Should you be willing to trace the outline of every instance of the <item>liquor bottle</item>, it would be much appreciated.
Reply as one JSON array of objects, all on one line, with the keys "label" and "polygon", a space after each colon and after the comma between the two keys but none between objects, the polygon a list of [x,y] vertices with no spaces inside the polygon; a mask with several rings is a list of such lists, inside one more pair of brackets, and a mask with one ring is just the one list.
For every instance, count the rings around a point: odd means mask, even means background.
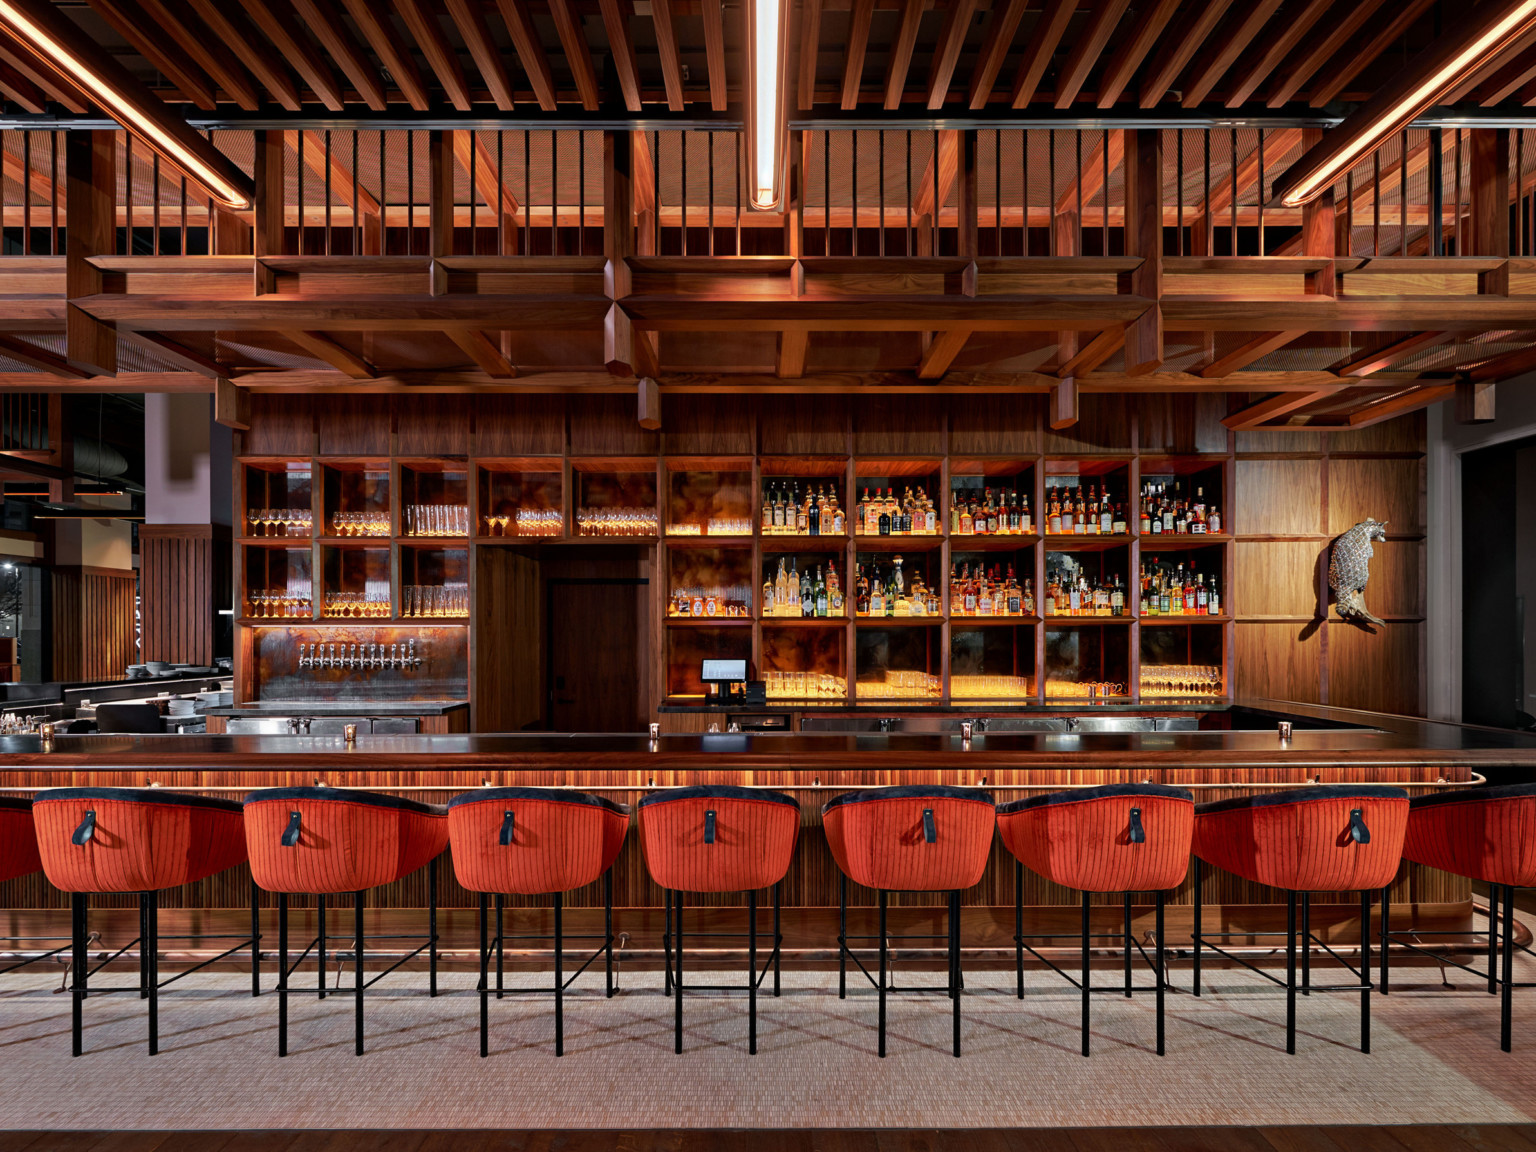
[{"label": "liquor bottle", "polygon": [[1023,616],[1036,616],[1036,603],[1034,591],[1032,585],[1032,578],[1026,578],[1022,595],[1021,605]]},{"label": "liquor bottle", "polygon": [[962,534],[961,524],[963,508],[959,490],[955,489],[952,493],[950,517],[950,532],[951,536]]},{"label": "liquor bottle", "polygon": [[814,588],[815,602],[815,615],[820,618],[826,618],[829,613],[829,603],[828,592],[822,569],[818,566]]},{"label": "liquor bottle", "polygon": [[821,511],[821,501],[819,496],[813,499],[808,490],[807,497],[807,534],[815,536],[820,534]]},{"label": "liquor bottle", "polygon": [[964,503],[960,512],[958,530],[959,534],[968,536],[974,534],[974,518],[969,503]]},{"label": "liquor bottle", "polygon": [[781,488],[775,490],[772,512],[773,533],[778,534],[783,534],[785,529],[785,515],[784,496]]},{"label": "liquor bottle", "polygon": [[878,500],[878,534],[882,536],[889,536],[892,532],[891,514],[887,503],[883,500]]},{"label": "liquor bottle", "polygon": [[1192,565],[1190,578],[1186,581],[1183,591],[1183,614],[1192,616],[1198,614],[1198,595],[1193,574],[1193,567]]},{"label": "liquor bottle", "polygon": [[1196,577],[1196,614],[1202,616],[1208,615],[1209,597],[1208,590],[1205,584],[1203,573]]},{"label": "liquor bottle", "polygon": [[998,513],[990,487],[985,492],[985,502],[986,530],[988,534],[998,534]]},{"label": "liquor bottle", "polygon": [[1022,534],[1033,534],[1034,529],[1028,494],[1026,492],[1022,497],[1022,506],[1020,510],[1020,530]]},{"label": "liquor bottle", "polygon": [[1006,584],[1007,592],[1007,615],[1017,616],[1024,614],[1023,593],[1018,585],[1014,569],[1011,564],[1008,569]]},{"label": "liquor bottle", "polygon": [[870,582],[863,565],[858,565],[855,588],[855,613],[859,616],[869,616],[871,608]]},{"label": "liquor bottle", "polygon": [[774,582],[776,614],[781,616],[788,615],[790,606],[789,579],[786,569],[786,561],[782,556],[779,561],[778,571]]},{"label": "liquor bottle", "polygon": [[859,535],[868,534],[867,524],[868,490],[866,487],[855,504],[855,534]]},{"label": "liquor bottle", "polygon": [[1157,593],[1157,606],[1154,612],[1159,615],[1171,615],[1171,595],[1167,575],[1160,572]]},{"label": "liquor bottle", "polygon": [[1093,593],[1093,608],[1095,616],[1108,616],[1112,614],[1111,603],[1111,591],[1107,584],[1095,582]]},{"label": "liquor bottle", "polygon": [[1197,495],[1190,521],[1189,530],[1190,534],[1207,534],[1207,528],[1206,507],[1203,495],[1203,488],[1197,488]]},{"label": "liquor bottle", "polygon": [[968,564],[962,575],[963,615],[972,616],[977,615],[978,605],[978,599],[975,581],[971,578]]},{"label": "liquor bottle", "polygon": [[1144,486],[1140,504],[1139,525],[1139,533],[1144,536],[1151,533],[1151,526],[1149,486]]},{"label": "liquor bottle", "polygon": [[1120,577],[1117,573],[1113,588],[1110,595],[1110,614],[1117,617],[1125,615],[1125,591]]},{"label": "liquor bottle", "polygon": [[869,598],[869,610],[868,615],[877,617],[885,615],[885,600],[884,593],[880,578],[877,574],[871,581],[871,590]]},{"label": "liquor bottle", "polygon": [[1088,499],[1082,513],[1082,518],[1084,522],[1083,533],[1093,535],[1099,534],[1100,528],[1100,523],[1097,486],[1090,486]]},{"label": "liquor bottle", "polygon": [[1212,616],[1220,616],[1222,611],[1220,598],[1217,590],[1215,578],[1213,574],[1209,582],[1208,601],[1208,614]]},{"label": "liquor bottle", "polygon": [[1070,491],[1067,491],[1061,502],[1061,510],[1059,518],[1059,529],[1052,530],[1058,530],[1063,534],[1073,534],[1073,506]]},{"label": "liquor bottle", "polygon": [[994,599],[992,589],[984,572],[979,579],[975,599],[977,615],[987,617],[994,615]]},{"label": "liquor bottle", "polygon": [[841,618],[845,615],[845,609],[844,600],[837,568],[834,563],[829,569],[827,579],[829,616]]},{"label": "liquor bottle", "polygon": [[1114,506],[1108,497],[1107,486],[1100,507],[1100,534],[1106,535],[1115,534],[1116,530],[1114,520]]},{"label": "liquor bottle", "polygon": [[796,484],[794,494],[795,515],[794,532],[799,535],[809,535],[810,502],[809,494],[802,500],[798,491],[798,484]]},{"label": "liquor bottle", "polygon": [[1162,506],[1162,532],[1169,533],[1174,532],[1176,511],[1173,502],[1169,500],[1164,500]]},{"label": "liquor bottle", "polygon": [[1116,504],[1111,521],[1111,534],[1118,535],[1124,535],[1128,533],[1128,527],[1126,519],[1124,504]]},{"label": "liquor bottle", "polygon": [[847,528],[845,514],[841,508],[835,490],[831,495],[833,535],[845,535]]},{"label": "liquor bottle", "polygon": [[766,617],[776,616],[775,603],[775,592],[773,578],[764,579],[762,590],[762,614]]},{"label": "liquor bottle", "polygon": [[964,588],[958,571],[952,562],[950,581],[950,606],[952,614],[958,616],[964,614]]},{"label": "liquor bottle", "polygon": [[1222,524],[1222,518],[1219,510],[1213,502],[1209,510],[1207,520],[1208,532],[1212,534],[1219,534],[1223,531]]},{"label": "liquor bottle", "polygon": [[761,511],[761,528],[763,535],[771,534],[773,530],[773,520],[772,491],[771,487],[765,486]]}]

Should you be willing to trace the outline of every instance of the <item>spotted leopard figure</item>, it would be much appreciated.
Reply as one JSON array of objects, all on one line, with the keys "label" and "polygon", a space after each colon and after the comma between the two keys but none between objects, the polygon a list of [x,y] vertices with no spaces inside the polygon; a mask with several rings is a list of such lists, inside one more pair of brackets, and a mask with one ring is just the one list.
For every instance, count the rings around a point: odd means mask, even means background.
[{"label": "spotted leopard figure", "polygon": [[1363,594],[1370,575],[1369,562],[1373,554],[1372,542],[1386,540],[1385,522],[1368,519],[1359,523],[1336,539],[1331,548],[1328,579],[1339,615],[1342,619],[1360,621],[1381,625],[1385,622],[1370,613],[1365,604]]}]

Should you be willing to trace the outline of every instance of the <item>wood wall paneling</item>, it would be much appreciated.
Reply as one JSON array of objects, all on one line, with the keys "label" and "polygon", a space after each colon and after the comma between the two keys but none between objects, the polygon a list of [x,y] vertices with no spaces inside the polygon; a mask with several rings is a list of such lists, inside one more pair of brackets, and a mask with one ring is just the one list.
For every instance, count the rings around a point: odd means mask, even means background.
[{"label": "wood wall paneling", "polygon": [[1233,583],[1230,590],[1232,606],[1240,617],[1289,617],[1309,619],[1319,614],[1318,588],[1326,566],[1327,546],[1325,541],[1246,541],[1239,539],[1233,546]]},{"label": "wood wall paneling", "polygon": [[1034,394],[990,394],[970,397],[952,405],[950,415],[950,450],[953,455],[1032,455],[1040,452],[1044,399]]},{"label": "wood wall paneling", "polygon": [[1132,423],[1125,396],[1101,394],[1083,394],[1079,401],[1080,409],[1079,422],[1060,430],[1045,429],[1043,451],[1048,455],[1129,452],[1132,448]]},{"label": "wood wall paneling", "polygon": [[211,666],[214,659],[214,627],[217,610],[231,604],[229,529],[211,525],[183,524],[179,525],[142,525],[139,530],[142,601],[142,660],[159,660]]},{"label": "wood wall paneling", "polygon": [[1331,459],[1329,465],[1328,532],[1332,535],[1341,534],[1367,517],[1388,522],[1387,532],[1391,535],[1416,535],[1424,532],[1424,464],[1422,459],[1366,458]]},{"label": "wood wall paneling", "polygon": [[76,567],[55,567],[52,572],[52,654],[50,679],[64,681],[123,678],[128,664],[139,662],[135,633],[136,572]]},{"label": "wood wall paneling", "polygon": [[1221,421],[1227,414],[1225,394],[1213,393],[1182,397],[1163,393],[1133,397],[1130,408],[1136,415],[1138,430],[1138,450],[1143,453],[1190,454],[1220,454],[1228,451],[1228,431]]},{"label": "wood wall paneling", "polygon": [[392,413],[390,404],[380,396],[368,394],[349,394],[328,398],[318,423],[318,452],[323,455],[358,456],[386,456],[390,454]]},{"label": "wood wall paneling", "polygon": [[[1243,431],[1235,433],[1236,451],[1240,454],[1317,454],[1322,452],[1325,444],[1325,434],[1314,432],[1261,430]],[[1264,397],[1254,397],[1256,401]]]},{"label": "wood wall paneling", "polygon": [[249,399],[251,428],[243,434],[242,452],[252,455],[291,456],[309,456],[317,451],[314,409],[315,398],[310,396],[263,392],[252,390]]},{"label": "wood wall paneling", "polygon": [[1394,623],[1371,627],[1335,622],[1328,625],[1329,705],[1340,707],[1408,714],[1423,714],[1421,684],[1423,625],[1416,623]]},{"label": "wood wall paneling", "polygon": [[1240,621],[1234,625],[1234,673],[1239,692],[1247,696],[1321,704],[1321,630],[1308,622],[1258,623]]},{"label": "wood wall paneling", "polygon": [[401,456],[467,455],[471,442],[471,413],[476,408],[478,397],[467,395],[424,397],[414,394],[403,394],[393,398],[398,435],[397,450]]},{"label": "wood wall paneling", "polygon": [[910,455],[922,456],[939,455],[944,452],[944,405],[940,398],[898,393],[891,396],[861,397],[853,409],[853,451],[855,456]]},{"label": "wood wall paneling", "polygon": [[761,399],[758,405],[759,441],[762,454],[772,456],[848,455],[848,429],[850,398],[845,396],[810,397],[798,396],[769,396]]},{"label": "wood wall paneling", "polygon": [[1367,606],[1376,616],[1422,618],[1425,614],[1425,542],[1416,540],[1390,540],[1375,543],[1370,578],[1364,597]]},{"label": "wood wall paneling", "polygon": [[1236,503],[1232,528],[1241,535],[1305,535],[1322,533],[1324,523],[1321,500],[1324,465],[1321,460],[1240,460],[1236,462]]},{"label": "wood wall paneling", "polygon": [[[637,401],[633,395],[611,394],[599,394],[581,397],[573,403],[570,436],[570,452],[577,456],[634,456],[655,455],[659,452],[660,433],[640,428],[637,421]],[[665,428],[669,411],[681,402],[678,397],[663,398],[662,420]]]},{"label": "wood wall paneling", "polygon": [[[511,457],[529,455],[559,455],[565,448],[566,397],[562,395],[499,395],[474,398],[474,455],[485,457]],[[586,397],[576,402],[585,405]]]},{"label": "wood wall paneling", "polygon": [[[686,403],[673,402],[664,406],[661,434],[662,451],[668,455],[697,456],[752,455],[755,451],[751,405],[734,395],[701,394],[689,396]],[[784,403],[815,410],[814,398],[801,396],[783,397]]]}]

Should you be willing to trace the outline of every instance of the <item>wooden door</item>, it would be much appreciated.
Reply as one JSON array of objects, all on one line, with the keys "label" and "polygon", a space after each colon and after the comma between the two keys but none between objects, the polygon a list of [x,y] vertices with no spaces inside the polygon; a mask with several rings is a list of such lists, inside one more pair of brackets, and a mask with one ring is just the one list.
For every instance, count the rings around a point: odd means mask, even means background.
[{"label": "wooden door", "polygon": [[642,610],[648,583],[640,578],[548,579],[547,584],[547,729],[565,732],[645,732],[646,724],[640,713],[642,630],[647,625]]}]

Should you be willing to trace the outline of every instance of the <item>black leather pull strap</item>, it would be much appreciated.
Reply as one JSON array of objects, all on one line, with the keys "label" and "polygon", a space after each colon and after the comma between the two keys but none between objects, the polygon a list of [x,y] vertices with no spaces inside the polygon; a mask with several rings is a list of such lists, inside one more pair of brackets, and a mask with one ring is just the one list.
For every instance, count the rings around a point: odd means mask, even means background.
[{"label": "black leather pull strap", "polygon": [[936,827],[933,810],[926,807],[923,811],[923,829],[925,843],[936,843],[937,838]]},{"label": "black leather pull strap", "polygon": [[87,810],[82,822],[73,833],[71,839],[72,845],[83,846],[92,840],[96,821],[96,812],[92,810]]},{"label": "black leather pull strap", "polygon": [[1349,830],[1351,838],[1357,843],[1367,845],[1370,841],[1370,832],[1363,819],[1363,809],[1351,809]]},{"label": "black leather pull strap", "polygon": [[1142,813],[1140,807],[1133,807],[1129,814],[1129,825],[1128,834],[1129,842],[1133,844],[1145,843],[1146,839],[1146,833],[1142,821]]},{"label": "black leather pull strap", "polygon": [[280,839],[281,846],[286,847],[296,846],[299,840],[301,819],[301,813],[296,810],[291,812],[289,822]]},{"label": "black leather pull strap", "polygon": [[708,844],[712,844],[716,842],[716,810],[707,810],[705,814],[704,843]]},{"label": "black leather pull strap", "polygon": [[499,842],[500,846],[508,846],[514,843],[514,827],[515,823],[514,810],[508,808],[504,813],[504,819],[500,829]]}]

